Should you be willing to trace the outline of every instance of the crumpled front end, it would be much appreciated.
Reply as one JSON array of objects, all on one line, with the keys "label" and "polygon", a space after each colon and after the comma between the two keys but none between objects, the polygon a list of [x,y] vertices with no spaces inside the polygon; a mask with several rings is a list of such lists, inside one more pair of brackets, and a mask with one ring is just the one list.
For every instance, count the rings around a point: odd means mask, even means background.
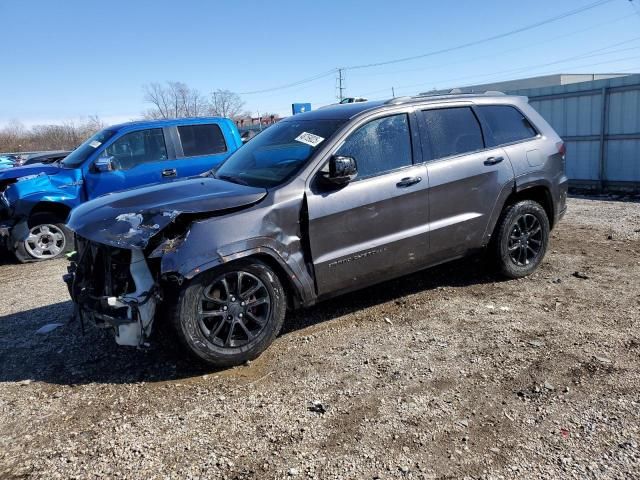
[{"label": "crumpled front end", "polygon": [[11,232],[15,222],[10,218],[10,207],[9,202],[4,192],[0,192],[0,246],[7,248],[10,244]]},{"label": "crumpled front end", "polygon": [[91,242],[80,237],[76,237],[77,250],[68,269],[69,273],[64,277],[74,304],[74,313],[81,322],[89,321],[99,327],[113,329],[116,341],[119,345],[134,346],[144,346],[151,333],[157,305],[161,299],[158,284],[142,251],[117,248]]}]

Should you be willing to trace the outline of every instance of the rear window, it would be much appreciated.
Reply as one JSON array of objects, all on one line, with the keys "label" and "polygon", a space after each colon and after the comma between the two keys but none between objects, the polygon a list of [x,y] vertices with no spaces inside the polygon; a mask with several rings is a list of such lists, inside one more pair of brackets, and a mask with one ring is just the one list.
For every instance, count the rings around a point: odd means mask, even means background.
[{"label": "rear window", "polygon": [[227,148],[223,134],[219,126],[215,124],[200,124],[198,125],[192,125],[178,126],[178,130],[184,154],[186,157],[208,155],[216,154],[226,152]]},{"label": "rear window", "polygon": [[484,118],[489,129],[488,142],[490,146],[494,146],[511,143],[528,139],[537,136],[537,132],[526,117],[520,111],[513,107],[505,105],[495,105],[491,106],[479,106],[478,109]]},{"label": "rear window", "polygon": [[437,159],[484,149],[484,145],[482,133],[479,123],[471,108],[467,107],[425,110],[421,112],[425,127],[422,133],[425,159]]}]

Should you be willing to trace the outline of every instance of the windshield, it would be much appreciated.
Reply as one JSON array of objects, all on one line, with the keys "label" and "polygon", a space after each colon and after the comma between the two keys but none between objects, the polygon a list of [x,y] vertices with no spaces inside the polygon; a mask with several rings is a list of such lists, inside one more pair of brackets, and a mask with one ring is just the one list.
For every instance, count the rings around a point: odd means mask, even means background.
[{"label": "windshield", "polygon": [[340,126],[344,124],[344,120],[286,120],[273,125],[255,137],[229,157],[216,171],[215,177],[237,183],[266,188],[277,186],[290,178],[302,168],[311,156]]},{"label": "windshield", "polygon": [[62,160],[62,166],[69,168],[76,168],[83,164],[86,159],[100,146],[116,134],[116,130],[110,130],[106,129],[97,133],[88,139]]}]

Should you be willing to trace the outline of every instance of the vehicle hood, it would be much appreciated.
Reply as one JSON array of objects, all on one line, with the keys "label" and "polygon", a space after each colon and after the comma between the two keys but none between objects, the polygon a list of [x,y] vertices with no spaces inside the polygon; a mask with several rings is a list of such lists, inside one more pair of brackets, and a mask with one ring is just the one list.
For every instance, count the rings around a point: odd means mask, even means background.
[{"label": "vehicle hood", "polygon": [[0,172],[0,181],[7,180],[11,180],[26,176],[37,175],[43,173],[49,175],[59,172],[62,169],[56,164],[47,164],[37,163],[39,164],[34,164],[6,169],[2,169]]},{"label": "vehicle hood", "polygon": [[91,201],[84,203],[72,211],[67,226],[80,236],[95,242],[121,248],[144,249],[151,238],[161,231],[183,214],[212,214],[252,205],[263,199],[267,193],[266,189],[240,185],[210,177],[198,177],[109,194]]}]

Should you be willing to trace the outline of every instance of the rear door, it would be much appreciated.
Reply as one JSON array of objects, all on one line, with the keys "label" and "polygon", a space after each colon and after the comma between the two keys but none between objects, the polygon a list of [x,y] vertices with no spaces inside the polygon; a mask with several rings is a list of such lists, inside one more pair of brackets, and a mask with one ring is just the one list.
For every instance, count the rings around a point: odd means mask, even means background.
[{"label": "rear door", "polygon": [[439,261],[461,255],[472,249],[480,247],[485,239],[485,231],[494,208],[501,193],[513,183],[513,170],[508,158],[501,147],[487,148],[479,120],[471,105],[424,109],[419,112],[423,149],[429,160],[427,166],[430,185],[429,195],[430,211],[430,243],[432,259]]},{"label": "rear door", "polygon": [[133,188],[144,185],[161,182],[163,171],[173,166],[172,149],[168,149],[163,128],[154,128],[128,132],[116,139],[102,151],[98,158],[112,158],[113,171],[105,172],[98,172],[91,166],[85,174],[85,180],[87,196],[91,199],[111,192]]},{"label": "rear door", "polygon": [[226,138],[221,125],[214,123],[196,124],[179,125],[172,130],[175,139],[176,149],[176,160],[171,170],[163,173],[165,179],[188,177],[201,174],[219,165],[229,156],[231,151],[236,150],[228,144],[227,140],[234,141],[230,138]]},{"label": "rear door", "polygon": [[312,181],[307,193],[310,243],[319,296],[341,290],[349,290],[419,268],[428,254],[428,182],[425,165],[415,165],[421,158],[415,118],[412,113],[398,113],[369,120],[352,131],[332,153],[355,158],[358,168],[358,177],[341,189],[329,189]]},{"label": "rear door", "polygon": [[486,141],[489,146],[501,146],[510,158],[516,177],[530,170],[530,167],[540,167],[546,158],[540,148],[544,143],[537,131],[523,113],[513,105],[478,105],[476,109],[486,129]]}]

